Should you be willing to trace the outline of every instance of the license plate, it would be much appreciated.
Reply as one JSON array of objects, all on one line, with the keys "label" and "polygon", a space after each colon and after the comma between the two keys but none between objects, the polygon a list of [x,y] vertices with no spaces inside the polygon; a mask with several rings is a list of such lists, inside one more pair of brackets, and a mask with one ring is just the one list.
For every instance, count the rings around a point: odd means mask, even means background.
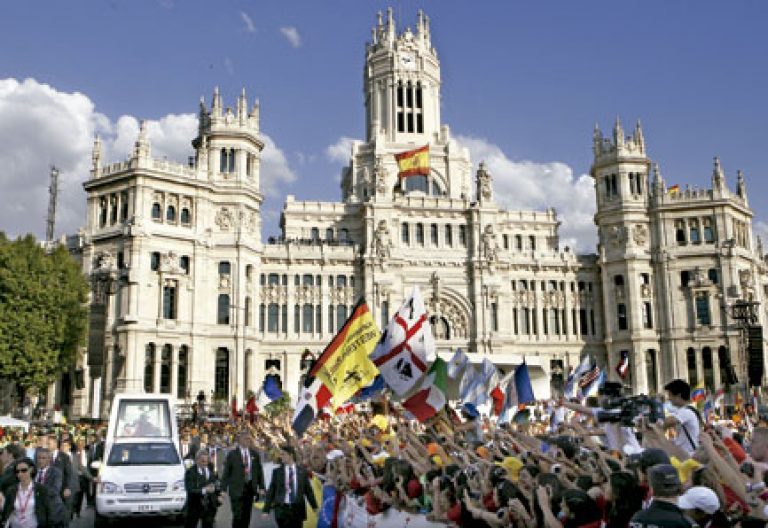
[{"label": "license plate", "polygon": [[140,512],[150,512],[155,510],[155,506],[153,505],[138,505],[137,507],[137,511]]}]

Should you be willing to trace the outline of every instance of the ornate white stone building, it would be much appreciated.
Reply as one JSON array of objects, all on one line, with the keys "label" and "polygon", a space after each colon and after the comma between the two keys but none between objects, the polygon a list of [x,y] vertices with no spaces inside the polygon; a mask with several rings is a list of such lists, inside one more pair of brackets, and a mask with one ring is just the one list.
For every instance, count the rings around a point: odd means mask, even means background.
[{"label": "ornate white stone building", "polygon": [[[94,146],[92,175],[85,184],[89,209],[80,247],[83,265],[94,285],[89,346],[84,362],[85,388],[75,391],[75,414],[98,414],[115,390],[165,391],[189,399],[202,392],[243,401],[248,390],[257,390],[270,367],[279,372],[285,388],[294,395],[310,360],[321,352],[360,296],[364,296],[382,327],[414,285],[419,285],[429,310],[439,352],[447,355],[460,346],[477,361],[487,356],[505,370],[527,360],[537,396],[549,394],[551,376],[566,370],[588,352],[611,374],[624,349],[631,359],[631,382],[636,391],[655,391],[667,378],[691,376],[715,387],[721,383],[721,359],[731,357],[741,379],[743,368],[738,329],[725,310],[740,297],[763,302],[766,268],[752,244],[751,217],[742,175],[732,194],[717,161],[710,190],[686,190],[671,196],[657,168],[649,182],[651,167],[640,125],[628,139],[617,122],[611,139],[595,131],[593,168],[600,245],[598,255],[577,255],[559,245],[556,211],[509,211],[495,203],[492,176],[481,163],[476,167],[440,118],[440,63],[431,42],[429,20],[419,13],[415,31],[397,33],[391,11],[374,26],[364,65],[366,140],[355,142],[342,177],[340,202],[299,201],[288,195],[283,208],[280,238],[262,240],[260,169],[261,141],[258,104],[249,109],[244,92],[231,110],[215,90],[210,108],[201,101],[199,135],[193,140],[194,156],[186,166],[154,159],[143,126],[129,161],[103,165],[98,140]],[[431,175],[398,179],[394,154],[429,144]]]}]

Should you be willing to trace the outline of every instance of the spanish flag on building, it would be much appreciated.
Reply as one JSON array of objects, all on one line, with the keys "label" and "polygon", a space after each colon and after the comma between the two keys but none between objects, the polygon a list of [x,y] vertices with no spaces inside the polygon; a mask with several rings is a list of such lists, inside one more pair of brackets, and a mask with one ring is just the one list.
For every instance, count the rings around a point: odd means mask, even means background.
[{"label": "spanish flag on building", "polygon": [[428,176],[430,171],[429,144],[420,148],[400,153],[395,155],[399,170],[398,177],[402,178],[415,175],[421,175]]},{"label": "spanish flag on building", "polygon": [[676,184],[669,187],[667,192],[669,196],[676,196],[680,191],[680,186]]},{"label": "spanish flag on building", "polygon": [[365,301],[361,299],[353,310],[351,315],[338,333],[322,353],[309,375],[318,378],[331,393],[333,408],[339,407],[354,395],[358,390],[371,384],[379,372],[369,356],[380,339],[380,333]]}]

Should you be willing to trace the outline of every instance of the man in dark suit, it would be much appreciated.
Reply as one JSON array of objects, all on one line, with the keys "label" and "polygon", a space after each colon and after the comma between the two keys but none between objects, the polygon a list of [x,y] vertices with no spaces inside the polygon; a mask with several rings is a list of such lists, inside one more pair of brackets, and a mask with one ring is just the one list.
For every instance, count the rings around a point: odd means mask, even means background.
[{"label": "man in dark suit", "polygon": [[201,449],[196,454],[196,463],[185,472],[185,487],[187,495],[185,528],[197,528],[198,521],[202,519],[202,528],[213,528],[218,502],[216,490],[216,474],[210,470],[208,451]]},{"label": "man in dark suit", "polygon": [[275,520],[279,528],[301,528],[306,518],[306,498],[313,510],[317,510],[318,506],[307,472],[304,468],[296,464],[295,452],[292,446],[286,445],[281,448],[281,464],[273,470],[270,486],[267,492],[262,515],[267,516],[272,509],[275,513]]},{"label": "man in dark suit", "polygon": [[3,470],[0,476],[0,494],[4,494],[8,489],[18,483],[15,471],[15,463],[26,455],[24,451],[20,446],[14,444],[9,444],[0,450],[0,463],[2,464]]},{"label": "man in dark suit", "polygon": [[222,474],[221,483],[222,490],[229,496],[232,513],[232,528],[249,528],[254,496],[264,492],[264,478],[259,453],[251,447],[252,442],[250,434],[246,429],[238,434],[236,447],[227,454]]},{"label": "man in dark suit", "polygon": [[62,472],[56,467],[52,465],[52,456],[50,450],[46,448],[36,448],[36,461],[37,471],[35,477],[35,482],[45,488],[48,494],[51,514],[50,519],[50,525],[55,528],[68,526],[69,522],[69,518],[68,511],[62,500],[63,482]]}]

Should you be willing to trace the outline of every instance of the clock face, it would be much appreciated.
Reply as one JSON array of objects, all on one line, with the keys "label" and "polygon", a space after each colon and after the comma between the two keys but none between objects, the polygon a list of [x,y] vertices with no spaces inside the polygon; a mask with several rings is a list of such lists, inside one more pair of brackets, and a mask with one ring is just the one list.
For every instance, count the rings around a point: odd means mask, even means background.
[{"label": "clock face", "polygon": [[409,54],[404,54],[400,56],[400,61],[403,66],[403,67],[411,69],[415,68],[416,65],[415,60],[413,56]]}]

